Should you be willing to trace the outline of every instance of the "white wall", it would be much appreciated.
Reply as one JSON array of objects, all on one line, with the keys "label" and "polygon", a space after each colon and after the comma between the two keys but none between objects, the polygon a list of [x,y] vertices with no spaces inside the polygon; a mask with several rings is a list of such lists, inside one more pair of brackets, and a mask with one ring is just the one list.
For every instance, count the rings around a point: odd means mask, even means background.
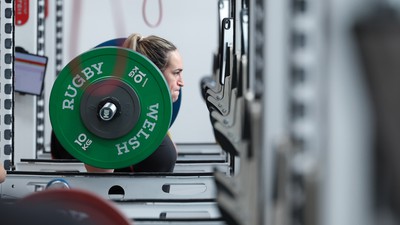
[{"label": "white wall", "polygon": [[[23,95],[15,92],[14,105],[14,159],[27,158],[32,158],[36,157],[36,97],[31,95]],[[36,54],[37,46],[37,6],[37,1],[31,0],[29,8],[29,17],[25,24],[15,26],[15,46],[21,47],[30,53]]]},{"label": "white wall", "polygon": [[[171,129],[174,141],[181,143],[196,143],[215,142],[207,108],[201,96],[200,85],[200,80],[203,76],[210,75],[212,70],[212,55],[217,47],[218,30],[217,0],[175,0],[163,1],[151,0],[147,1],[129,0],[66,0],[64,4],[64,40],[65,64],[78,55],[102,42],[119,37],[126,37],[131,33],[136,32],[146,35],[155,34],[163,37],[173,42],[179,49],[184,61],[184,78],[185,84],[182,97],[182,104],[177,118]],[[155,24],[159,17],[159,2],[162,2],[162,19],[160,25],[154,28],[147,26],[143,18],[142,8],[143,2],[147,2],[146,16],[151,23]]]}]

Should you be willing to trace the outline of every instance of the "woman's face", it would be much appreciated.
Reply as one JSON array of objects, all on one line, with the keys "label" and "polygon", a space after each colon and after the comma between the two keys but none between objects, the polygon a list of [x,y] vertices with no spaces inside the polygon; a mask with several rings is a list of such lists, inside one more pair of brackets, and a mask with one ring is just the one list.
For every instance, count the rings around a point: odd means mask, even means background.
[{"label": "woman's face", "polygon": [[183,65],[182,59],[178,51],[177,50],[170,52],[168,66],[163,72],[164,77],[165,77],[171,92],[172,100],[174,103],[178,98],[180,93],[180,89],[184,86],[184,82],[182,77]]}]

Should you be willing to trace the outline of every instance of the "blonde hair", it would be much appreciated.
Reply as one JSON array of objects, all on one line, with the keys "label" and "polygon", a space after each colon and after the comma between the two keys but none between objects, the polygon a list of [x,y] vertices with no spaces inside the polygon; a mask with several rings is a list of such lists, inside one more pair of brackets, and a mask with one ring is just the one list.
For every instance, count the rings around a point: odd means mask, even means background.
[{"label": "blonde hair", "polygon": [[177,50],[176,46],[172,43],[163,38],[153,35],[145,37],[137,33],[133,33],[127,38],[123,44],[123,47],[131,49],[145,56],[149,59],[163,72],[168,67],[169,57],[170,52]]}]

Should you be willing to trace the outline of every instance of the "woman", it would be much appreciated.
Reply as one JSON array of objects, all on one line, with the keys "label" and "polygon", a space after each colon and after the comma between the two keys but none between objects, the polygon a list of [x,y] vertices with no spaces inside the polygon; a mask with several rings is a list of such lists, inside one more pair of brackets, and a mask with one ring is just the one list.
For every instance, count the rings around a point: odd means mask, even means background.
[{"label": "woman", "polygon": [[[124,42],[122,47],[131,49],[143,55],[153,62],[160,70],[163,74],[166,80],[171,93],[172,100],[173,102],[177,101],[180,93],[180,89],[185,85],[182,77],[183,67],[182,57],[174,44],[160,37],[153,35],[146,37],[144,37],[136,33],[129,36]],[[176,147],[168,134],[167,134],[161,144],[152,155],[137,164],[133,165],[128,168],[118,169],[114,170],[118,172],[172,172],[176,163],[177,155]],[[54,158],[67,158],[57,155],[55,149],[59,149],[61,147],[53,134],[52,139],[52,154]],[[112,169],[100,169],[84,164],[88,172],[110,172],[115,171]]]}]

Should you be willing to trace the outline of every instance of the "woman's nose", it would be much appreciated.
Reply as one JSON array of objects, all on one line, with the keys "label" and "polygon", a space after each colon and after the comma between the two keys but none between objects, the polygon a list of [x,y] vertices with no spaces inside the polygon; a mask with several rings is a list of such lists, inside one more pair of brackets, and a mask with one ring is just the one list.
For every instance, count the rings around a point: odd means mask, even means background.
[{"label": "woman's nose", "polygon": [[182,87],[184,86],[184,82],[182,78],[179,78],[178,83],[179,86]]}]

